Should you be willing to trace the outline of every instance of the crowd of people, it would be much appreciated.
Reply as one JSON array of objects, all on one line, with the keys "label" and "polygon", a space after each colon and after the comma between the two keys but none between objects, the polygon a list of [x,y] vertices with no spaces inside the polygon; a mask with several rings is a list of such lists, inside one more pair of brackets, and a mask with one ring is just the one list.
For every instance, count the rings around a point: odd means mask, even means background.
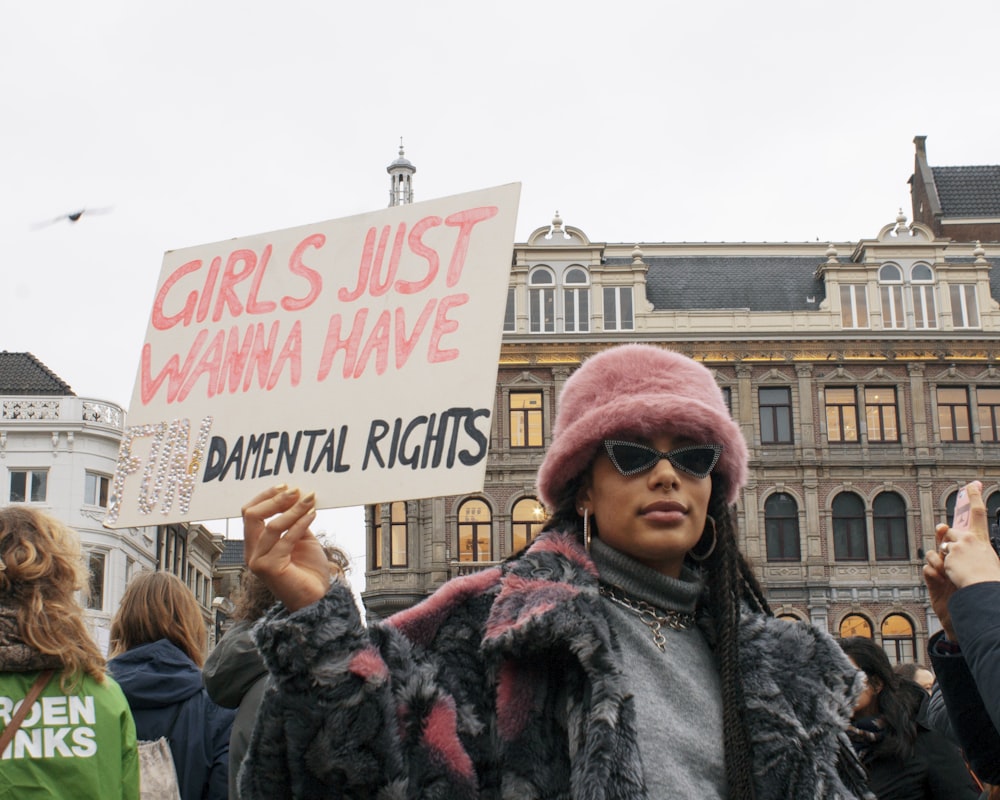
[{"label": "crowd of people", "polygon": [[940,525],[923,573],[941,630],[929,640],[928,663],[895,666],[872,638],[837,639],[818,627],[775,619],[741,547],[733,507],[748,476],[748,448],[710,371],[690,358],[649,345],[622,345],[589,358],[565,383],[536,489],[550,513],[543,530],[527,547],[493,567],[449,581],[420,604],[383,621],[363,622],[347,580],[345,555],[321,542],[311,530],[318,498],[280,485],[252,497],[243,508],[247,571],[237,600],[238,620],[206,658],[204,624],[194,597],[179,578],[157,571],[132,578],[112,623],[110,662],[87,634],[79,593],[87,586],[77,535],[47,515],[26,505],[0,508],[0,733],[21,725],[0,749],[0,797],[140,797],[139,742],[167,738],[183,800],[306,798],[714,798],[736,800],[895,799],[962,800],[996,796],[1000,775],[1000,627],[991,602],[1000,596],[1000,560],[991,546],[980,484],[970,483],[971,523],[967,531]]}]

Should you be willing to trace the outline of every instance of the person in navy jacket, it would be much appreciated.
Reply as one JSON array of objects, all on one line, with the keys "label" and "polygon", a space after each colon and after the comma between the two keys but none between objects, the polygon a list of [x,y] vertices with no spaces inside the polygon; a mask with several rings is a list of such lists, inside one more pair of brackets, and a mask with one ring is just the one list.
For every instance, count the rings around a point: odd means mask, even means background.
[{"label": "person in navy jacket", "polygon": [[188,587],[176,576],[163,572],[145,572],[133,579],[127,587],[111,629],[112,658],[107,667],[123,690],[131,708],[139,740],[153,740],[167,735],[177,771],[182,800],[228,800],[229,739],[235,711],[221,707],[211,700],[203,686],[201,667],[205,659],[206,631],[197,602]]}]

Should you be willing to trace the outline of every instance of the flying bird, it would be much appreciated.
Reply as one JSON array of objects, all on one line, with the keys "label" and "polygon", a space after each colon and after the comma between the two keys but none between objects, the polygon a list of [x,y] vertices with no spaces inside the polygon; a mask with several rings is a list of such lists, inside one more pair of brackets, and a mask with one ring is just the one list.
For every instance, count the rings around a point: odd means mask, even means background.
[{"label": "flying bird", "polygon": [[91,215],[108,213],[113,210],[111,206],[101,208],[83,208],[76,211],[60,215],[50,220],[36,223],[31,226],[33,230],[35,230],[68,220],[70,224],[74,224],[80,220],[85,214],[89,216]]}]

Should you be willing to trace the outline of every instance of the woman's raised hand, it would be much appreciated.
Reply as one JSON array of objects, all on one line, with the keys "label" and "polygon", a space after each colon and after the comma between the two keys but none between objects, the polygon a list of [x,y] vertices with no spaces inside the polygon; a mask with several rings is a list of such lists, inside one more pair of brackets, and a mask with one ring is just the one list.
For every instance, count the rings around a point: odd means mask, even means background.
[{"label": "woman's raised hand", "polygon": [[988,519],[981,492],[981,482],[974,481],[967,486],[971,510],[970,528],[966,530],[955,530],[944,524],[937,525],[935,531],[938,549],[927,553],[923,574],[932,605],[949,640],[957,642],[956,634],[951,624],[948,602],[957,589],[974,583],[986,581],[1000,581],[1000,562],[990,543]]},{"label": "woman's raised hand", "polygon": [[245,544],[245,556],[247,565],[290,610],[297,610],[317,601],[324,596],[330,585],[332,574],[330,564],[323,547],[308,527],[316,516],[314,492],[303,496],[299,489],[280,485],[268,489],[253,498],[242,509]]},{"label": "woman's raised hand", "polygon": [[972,481],[967,487],[971,510],[970,527],[966,530],[957,530],[951,527],[939,532],[938,548],[941,559],[941,567],[956,587],[961,588],[975,583],[1000,580],[1000,561],[990,542],[988,518],[981,491],[983,485],[978,481]]}]

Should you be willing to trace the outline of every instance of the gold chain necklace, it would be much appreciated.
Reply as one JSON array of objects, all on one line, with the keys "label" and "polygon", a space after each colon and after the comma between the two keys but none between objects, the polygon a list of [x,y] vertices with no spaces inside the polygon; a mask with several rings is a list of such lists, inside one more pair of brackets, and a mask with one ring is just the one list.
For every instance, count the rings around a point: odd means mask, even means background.
[{"label": "gold chain necklace", "polygon": [[663,653],[666,649],[666,641],[663,631],[664,627],[676,630],[688,630],[695,626],[695,615],[690,613],[658,608],[643,600],[630,597],[619,586],[602,582],[599,585],[599,593],[607,599],[637,615],[644,624],[650,629],[654,642]]}]

